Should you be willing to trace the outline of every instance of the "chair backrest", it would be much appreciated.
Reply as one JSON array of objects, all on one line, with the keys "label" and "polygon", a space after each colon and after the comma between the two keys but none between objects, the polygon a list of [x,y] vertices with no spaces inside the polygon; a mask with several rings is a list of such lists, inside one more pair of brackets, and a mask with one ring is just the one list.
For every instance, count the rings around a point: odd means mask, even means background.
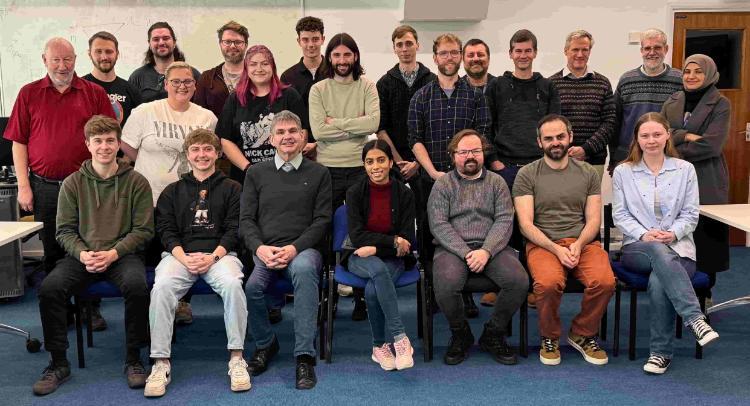
[{"label": "chair backrest", "polygon": [[333,223],[333,248],[332,246],[334,252],[339,253],[342,251],[342,245],[345,239],[348,234],[348,227],[347,206],[344,204],[337,208],[334,214]]},{"label": "chair backrest", "polygon": [[615,228],[613,217],[613,209],[611,203],[604,206],[604,239],[603,243],[605,251],[610,252],[611,230],[613,228]]}]

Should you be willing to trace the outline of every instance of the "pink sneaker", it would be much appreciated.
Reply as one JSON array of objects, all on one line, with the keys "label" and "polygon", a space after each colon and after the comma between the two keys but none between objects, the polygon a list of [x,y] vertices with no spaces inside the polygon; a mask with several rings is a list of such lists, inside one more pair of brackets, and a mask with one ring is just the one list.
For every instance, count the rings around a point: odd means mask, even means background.
[{"label": "pink sneaker", "polygon": [[395,359],[393,354],[388,343],[384,343],[381,347],[373,347],[371,359],[379,364],[383,370],[390,371],[396,369]]},{"label": "pink sneaker", "polygon": [[414,350],[409,340],[406,336],[393,344],[396,352],[395,363],[396,369],[401,370],[413,367],[414,364],[413,355]]}]

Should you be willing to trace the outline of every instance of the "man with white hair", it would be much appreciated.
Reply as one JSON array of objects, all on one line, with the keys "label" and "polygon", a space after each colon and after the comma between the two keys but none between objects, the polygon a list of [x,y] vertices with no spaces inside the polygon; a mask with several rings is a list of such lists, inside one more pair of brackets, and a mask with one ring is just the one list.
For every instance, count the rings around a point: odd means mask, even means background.
[{"label": "man with white hair", "polygon": [[663,61],[669,49],[666,33],[658,29],[652,28],[641,33],[640,40],[640,52],[644,63],[640,66],[626,72],[621,76],[614,94],[616,109],[617,123],[609,145],[610,158],[608,169],[611,174],[616,165],[627,157],[630,144],[632,140],[634,124],[642,114],[653,112],[659,112],[663,103],[674,93],[682,89],[682,72],[671,67]]},{"label": "man with white hair", "polygon": [[79,78],[75,72],[76,55],[72,44],[65,39],[56,37],[46,42],[42,59],[48,73],[45,77],[21,87],[3,137],[13,142],[12,153],[17,176],[18,202],[23,210],[34,212],[36,220],[45,223],[40,233],[44,251],[44,270],[48,273],[54,268],[55,262],[66,254],[55,240],[55,231],[58,197],[62,182],[69,175],[78,171],[83,161],[92,158],[84,142],[84,125],[95,114],[116,118],[106,92],[102,87]]}]

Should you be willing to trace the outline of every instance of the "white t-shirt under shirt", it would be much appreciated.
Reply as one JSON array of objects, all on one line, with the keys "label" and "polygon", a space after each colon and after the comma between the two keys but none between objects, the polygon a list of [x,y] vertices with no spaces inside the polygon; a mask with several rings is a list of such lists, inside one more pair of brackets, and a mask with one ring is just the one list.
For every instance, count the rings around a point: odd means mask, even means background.
[{"label": "white t-shirt under shirt", "polygon": [[171,183],[177,181],[182,174],[191,171],[183,146],[185,137],[193,130],[199,128],[215,129],[217,119],[211,111],[192,103],[186,112],[179,112],[169,108],[166,98],[141,105],[133,110],[122,132],[122,141],[139,151],[135,164],[135,170],[142,174],[148,181],[152,190],[154,207],[162,191]]}]

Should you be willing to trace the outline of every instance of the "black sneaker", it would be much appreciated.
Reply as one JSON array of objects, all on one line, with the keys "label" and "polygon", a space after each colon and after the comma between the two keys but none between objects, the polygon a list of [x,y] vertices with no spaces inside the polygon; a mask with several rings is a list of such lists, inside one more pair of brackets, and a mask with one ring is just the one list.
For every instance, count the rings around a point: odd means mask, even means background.
[{"label": "black sneaker", "polygon": [[465,317],[470,319],[477,318],[479,314],[479,310],[476,305],[474,301],[472,293],[464,293],[462,294],[464,306]]},{"label": "black sneaker", "polygon": [[268,314],[269,322],[272,324],[277,324],[283,320],[283,316],[280,308],[273,308],[268,310]]},{"label": "black sneaker", "polygon": [[311,389],[315,387],[317,382],[317,378],[314,369],[315,360],[314,357],[307,355],[302,355],[297,357],[296,370],[296,382],[295,387],[300,390]]},{"label": "black sneaker", "polygon": [[474,344],[474,338],[469,327],[468,323],[461,329],[455,330],[451,329],[452,336],[451,337],[448,348],[444,357],[445,364],[450,365],[456,365],[461,363],[467,358],[470,347]]},{"label": "black sneaker", "polygon": [[655,354],[651,354],[646,362],[643,367],[644,372],[651,374],[661,374],[665,373],[671,362],[671,359]]},{"label": "black sneaker", "polygon": [[146,382],[146,372],[144,367],[140,360],[136,361],[130,362],[125,365],[125,372],[127,379],[127,383],[130,389],[140,388],[144,387]]},{"label": "black sneaker", "polygon": [[714,340],[719,338],[719,336],[706,321],[704,318],[699,318],[689,324],[689,326],[696,338],[696,339],[701,346],[705,346]]},{"label": "black sneaker", "polygon": [[41,396],[54,392],[59,386],[70,378],[70,366],[56,366],[51,360],[49,364],[44,370],[40,378],[33,386],[33,391],[34,395]]},{"label": "black sneaker", "polygon": [[481,349],[491,354],[496,361],[502,364],[509,365],[517,364],[517,357],[511,346],[508,345],[506,341],[503,333],[490,329],[486,325],[483,332],[479,339],[479,344]]},{"label": "black sneaker", "polygon": [[274,335],[274,339],[269,347],[262,349],[256,349],[252,357],[248,363],[248,368],[253,376],[258,376],[267,370],[269,362],[278,353],[280,348],[278,340]]},{"label": "black sneaker", "polygon": [[367,319],[367,310],[365,302],[363,297],[358,297],[356,294],[354,300],[355,304],[354,309],[352,313],[352,321],[362,321]]}]

